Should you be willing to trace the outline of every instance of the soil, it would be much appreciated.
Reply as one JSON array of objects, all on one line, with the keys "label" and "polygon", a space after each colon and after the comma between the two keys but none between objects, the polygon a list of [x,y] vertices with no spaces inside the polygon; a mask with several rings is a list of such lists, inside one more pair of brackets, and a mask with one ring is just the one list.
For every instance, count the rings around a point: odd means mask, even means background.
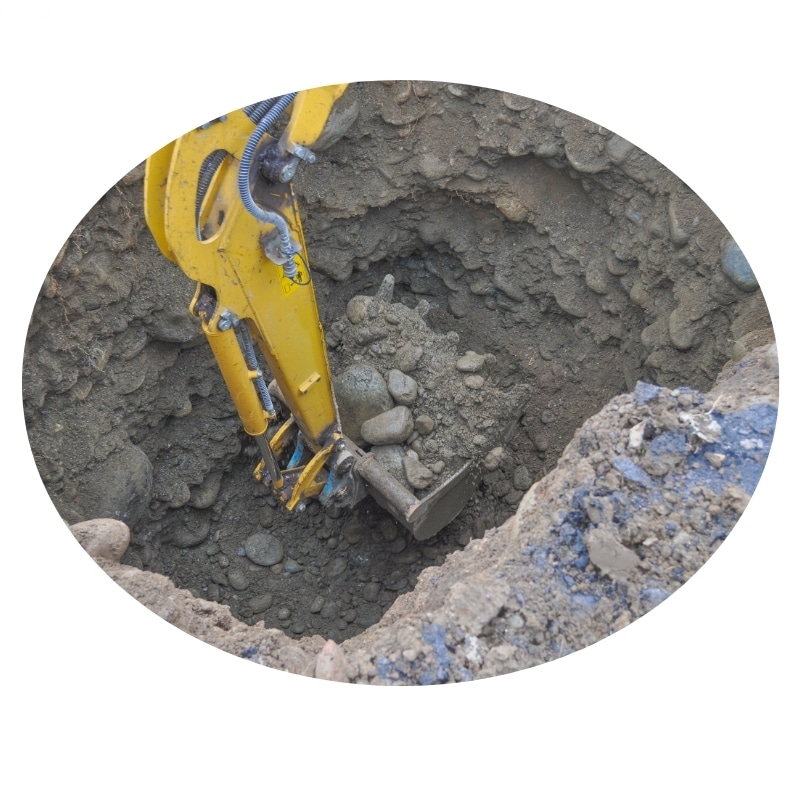
[{"label": "soil", "polygon": [[[23,383],[29,438],[42,479],[61,516],[69,523],[115,518],[131,532],[122,562],[102,561],[114,578],[143,601],[155,586],[184,589],[163,617],[230,652],[282,669],[358,682],[417,683],[468,680],[531,666],[594,642],[645,613],[686,581],[724,539],[751,495],[772,440],[778,375],[769,315],[757,283],[723,224],[677,177],[632,144],[593,123],[534,100],[476,87],[402,81],[351,85],[341,105],[339,137],[295,181],[332,367],[338,376],[356,362],[410,373],[423,390],[411,413],[434,423],[406,441],[406,453],[445,476],[461,457],[487,459],[483,480],[467,509],[434,539],[420,543],[368,499],[344,516],[313,505],[289,515],[252,476],[256,452],[244,435],[200,329],[186,311],[194,285],[160,255],[142,220],[142,168],[127,175],[98,202],[66,243],[43,285],[29,328]],[[382,337],[360,336],[352,298],[377,295],[390,274],[394,293],[380,310]],[[247,544],[265,533],[281,557],[270,566],[253,562]],[[413,366],[402,360],[412,327],[425,357]],[[513,406],[522,416],[506,442],[494,435]],[[469,353],[481,357],[478,372],[459,371],[457,361]],[[708,395],[724,365],[736,363],[723,384]]]}]

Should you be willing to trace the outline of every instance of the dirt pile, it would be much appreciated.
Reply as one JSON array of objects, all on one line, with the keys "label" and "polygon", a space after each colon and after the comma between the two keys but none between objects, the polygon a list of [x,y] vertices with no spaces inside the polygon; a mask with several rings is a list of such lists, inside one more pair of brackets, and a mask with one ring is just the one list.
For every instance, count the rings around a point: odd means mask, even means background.
[{"label": "dirt pile", "polygon": [[[327,335],[332,363],[341,369],[334,381],[345,433],[376,456],[392,474],[416,491],[432,490],[470,461],[482,462],[490,451],[505,444],[514,424],[522,415],[532,387],[507,381],[505,390],[499,387],[491,374],[497,359],[492,353],[459,352],[460,335],[454,331],[436,333],[425,323],[430,307],[424,299],[413,309],[392,301],[395,280],[392,275],[386,275],[375,297],[357,295],[348,302],[346,314],[331,326]],[[367,369],[381,378],[355,381],[351,390],[345,376],[364,376]],[[358,415],[360,404],[382,409],[376,416]]]}]

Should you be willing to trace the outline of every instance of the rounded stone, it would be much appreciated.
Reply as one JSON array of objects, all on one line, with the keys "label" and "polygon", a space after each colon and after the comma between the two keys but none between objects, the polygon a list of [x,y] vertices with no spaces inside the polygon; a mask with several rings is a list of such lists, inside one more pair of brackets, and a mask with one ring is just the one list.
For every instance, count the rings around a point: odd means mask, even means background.
[{"label": "rounded stone", "polygon": [[275,536],[265,533],[256,533],[247,538],[244,544],[245,554],[249,560],[260,566],[272,566],[279,563],[283,558],[284,553],[282,543]]},{"label": "rounded stone", "polygon": [[364,443],[361,433],[361,427],[368,420],[392,408],[393,402],[385,380],[378,370],[368,364],[358,363],[349,367],[334,379],[334,388],[344,433],[359,444]]},{"label": "rounded stone", "polygon": [[722,269],[725,275],[739,288],[747,292],[755,292],[759,287],[758,282],[747,260],[735,240],[730,239],[722,246]]},{"label": "rounded stone", "polygon": [[413,432],[414,421],[410,409],[405,406],[397,406],[365,421],[361,428],[361,438],[372,445],[386,445],[403,443]]},{"label": "rounded stone", "polygon": [[237,567],[229,569],[227,575],[227,579],[229,584],[234,590],[241,591],[245,590],[250,585],[250,580],[245,570]]},{"label": "rounded stone", "polygon": [[372,303],[372,298],[362,295],[358,295],[351,298],[347,303],[346,312],[347,319],[354,325],[360,324],[367,319],[369,310]]},{"label": "rounded stone", "polygon": [[272,594],[266,593],[250,598],[247,602],[247,604],[254,614],[260,613],[266,611],[272,604],[273,598]]},{"label": "rounded stone", "polygon": [[478,354],[473,351],[467,351],[464,355],[457,360],[456,365],[457,370],[464,373],[475,373],[480,371],[483,367],[487,356]]},{"label": "rounded stone", "polygon": [[435,426],[435,422],[433,418],[425,413],[416,418],[414,425],[414,430],[418,432],[422,436],[426,436],[433,432]]}]

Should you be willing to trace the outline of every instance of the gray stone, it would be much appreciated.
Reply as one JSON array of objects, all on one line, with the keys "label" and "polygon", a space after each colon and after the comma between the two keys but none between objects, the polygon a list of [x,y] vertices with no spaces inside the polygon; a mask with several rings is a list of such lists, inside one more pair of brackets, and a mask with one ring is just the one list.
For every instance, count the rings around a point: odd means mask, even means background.
[{"label": "gray stone", "polygon": [[512,484],[515,489],[523,492],[530,488],[532,481],[528,470],[525,465],[520,465],[515,468],[512,478]]},{"label": "gray stone", "polygon": [[112,453],[103,461],[83,475],[80,484],[80,490],[82,498],[82,513],[87,518],[113,518],[121,520],[132,527],[144,517],[148,510],[152,494],[153,476],[153,468],[147,456],[138,446],[128,443]]},{"label": "gray stone", "polygon": [[201,509],[205,509],[211,507],[216,500],[221,486],[222,472],[219,471],[208,474],[199,486],[192,487],[188,504],[194,508]]},{"label": "gray stone", "polygon": [[495,471],[500,467],[504,451],[502,447],[495,447],[484,457],[484,468],[488,471]]},{"label": "gray stone", "polygon": [[407,456],[403,460],[403,465],[406,478],[409,484],[415,489],[425,489],[432,483],[435,478],[434,473],[417,459]]},{"label": "gray stone", "polygon": [[250,584],[250,579],[245,570],[237,567],[234,567],[228,570],[227,577],[228,582],[233,589],[239,591],[245,590]]},{"label": "gray stone", "polygon": [[402,446],[398,444],[382,445],[375,446],[370,450],[376,461],[394,477],[401,481],[405,481],[405,476],[403,468],[403,460],[406,454]]},{"label": "gray stone", "polygon": [[194,516],[184,520],[177,526],[171,529],[167,541],[172,545],[179,548],[188,548],[195,547],[208,539],[211,523],[210,519]]},{"label": "gray stone", "polygon": [[272,605],[273,599],[272,594],[266,593],[250,598],[247,603],[247,604],[254,613],[261,613],[267,610]]},{"label": "gray stone", "polygon": [[373,582],[365,585],[362,595],[365,601],[371,603],[377,601],[381,588],[379,583]]},{"label": "gray stone", "polygon": [[405,373],[411,372],[417,368],[425,352],[421,346],[407,342],[398,349],[396,353],[395,363],[397,368]]},{"label": "gray stone", "polygon": [[246,556],[254,563],[261,566],[271,566],[277,564],[283,559],[284,553],[282,543],[275,536],[265,533],[257,533],[252,535],[245,541],[244,546]]},{"label": "gray stone", "polygon": [[410,410],[405,406],[397,406],[366,421],[361,427],[361,438],[372,445],[385,445],[402,443],[412,434],[414,422]]},{"label": "gray stone", "polygon": [[202,341],[203,335],[199,321],[186,311],[179,309],[173,310],[164,310],[152,313],[145,321],[145,328],[148,335],[154,340],[170,343],[185,344],[195,340]]},{"label": "gray stone", "polygon": [[397,369],[389,370],[387,384],[389,393],[398,404],[406,406],[411,406],[416,402],[418,394],[418,384],[414,379]]},{"label": "gray stone", "polygon": [[358,444],[363,445],[364,440],[361,434],[361,428],[366,421],[392,408],[393,404],[386,382],[378,370],[367,364],[353,364],[334,379],[334,388],[344,433]]},{"label": "gray stone", "polygon": [[456,363],[456,369],[461,372],[466,373],[477,373],[483,368],[487,356],[478,354],[473,351],[467,351],[464,356],[460,357]]},{"label": "gray stone", "polygon": [[422,436],[426,436],[432,433],[435,427],[435,422],[433,418],[425,413],[416,418],[414,425],[414,430],[418,432]]},{"label": "gray stone", "polygon": [[725,275],[739,288],[747,292],[755,292],[760,286],[747,260],[736,242],[729,238],[722,247],[722,269]]}]

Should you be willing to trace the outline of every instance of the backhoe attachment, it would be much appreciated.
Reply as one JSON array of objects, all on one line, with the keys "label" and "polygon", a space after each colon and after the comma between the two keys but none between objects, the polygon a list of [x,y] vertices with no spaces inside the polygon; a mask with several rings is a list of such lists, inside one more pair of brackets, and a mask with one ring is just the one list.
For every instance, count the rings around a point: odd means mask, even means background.
[{"label": "backhoe attachment", "polygon": [[[298,208],[290,183],[299,164],[316,160],[311,148],[322,133],[334,103],[347,88],[344,83],[271,99],[227,115],[189,132],[147,159],[145,178],[145,219],[162,253],[198,284],[189,311],[199,318],[245,431],[255,439],[261,458],[253,474],[268,486],[287,509],[301,511],[310,500],[351,508],[368,492],[419,539],[430,538],[456,516],[472,494],[481,475],[469,464],[422,501],[342,433]],[[278,387],[280,398],[276,408],[257,351]],[[285,112],[290,117],[281,136],[275,139],[269,132]]]}]

